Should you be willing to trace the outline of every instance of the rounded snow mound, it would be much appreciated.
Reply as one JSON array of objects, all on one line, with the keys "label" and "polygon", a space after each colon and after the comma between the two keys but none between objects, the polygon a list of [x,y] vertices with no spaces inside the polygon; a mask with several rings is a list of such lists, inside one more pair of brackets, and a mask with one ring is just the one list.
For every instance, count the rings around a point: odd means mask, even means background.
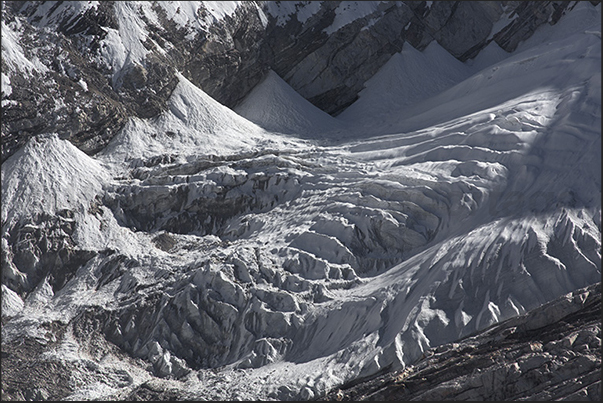
[{"label": "rounded snow mound", "polygon": [[165,155],[196,156],[203,155],[223,155],[236,152],[248,152],[256,150],[260,147],[267,148],[283,147],[292,142],[273,133],[269,133],[254,123],[248,120],[216,101],[181,75],[178,75],[180,81],[168,100],[168,109],[156,118],[143,120],[132,118],[100,155],[104,158],[115,162],[149,158]]}]

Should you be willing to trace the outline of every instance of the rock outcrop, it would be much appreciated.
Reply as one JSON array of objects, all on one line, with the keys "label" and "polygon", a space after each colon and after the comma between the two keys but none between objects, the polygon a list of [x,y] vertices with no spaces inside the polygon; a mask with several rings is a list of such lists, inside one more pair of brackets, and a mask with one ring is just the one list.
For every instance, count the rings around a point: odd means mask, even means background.
[{"label": "rock outcrop", "polygon": [[542,24],[553,24],[572,7],[571,2],[424,2],[232,2],[222,11],[208,6],[161,2],[136,3],[122,2],[6,2],[3,7],[3,50],[27,61],[15,66],[12,57],[3,57],[2,161],[12,154],[32,136],[54,131],[90,155],[104,148],[131,116],[145,118],[156,116],[166,108],[166,102],[178,81],[175,75],[178,71],[215,99],[229,107],[237,105],[272,69],[308,100],[324,111],[336,115],[356,100],[366,81],[397,52],[409,45],[421,50],[434,40],[462,62],[472,58],[493,41],[507,51],[513,51],[519,42],[529,37]]},{"label": "rock outcrop", "polygon": [[[259,50],[263,28],[258,15],[259,10],[253,3],[242,3],[235,12],[220,19],[210,14],[202,5],[196,11],[197,21],[182,23],[179,9],[172,10],[169,5],[104,2],[90,6],[80,3],[7,2],[3,10],[3,35],[13,35],[23,57],[38,60],[34,67],[23,74],[23,67],[13,66],[3,57],[3,82],[9,83],[10,92],[3,90],[2,161],[11,155],[33,135],[54,131],[90,155],[100,151],[125,124],[130,116],[145,118],[156,116],[166,108],[166,102],[178,82],[175,74],[179,70],[220,102],[231,105],[242,99],[260,80],[268,70]],[[14,46],[3,39],[3,48]]]},{"label": "rock outcrop", "polygon": [[481,332],[457,341],[426,351],[424,357],[416,363],[401,370],[384,373],[370,379],[360,380],[332,391],[319,400],[353,401],[377,401],[390,400],[399,401],[496,400],[601,401],[601,282],[574,292],[525,314],[497,324]]},{"label": "rock outcrop", "polygon": [[401,2],[387,1],[364,4],[351,2],[324,2],[318,5],[301,2],[295,5],[297,16],[283,17],[292,6],[278,3],[265,5],[268,16],[281,17],[268,19],[266,42],[274,58],[270,66],[304,97],[324,111],[336,115],[356,100],[363,85],[393,54],[401,51],[402,47],[410,45],[421,51],[434,40],[455,57],[462,61],[473,58],[492,41],[508,52],[514,51],[519,42],[528,38],[543,23],[555,24],[562,15],[573,7],[567,2]]}]

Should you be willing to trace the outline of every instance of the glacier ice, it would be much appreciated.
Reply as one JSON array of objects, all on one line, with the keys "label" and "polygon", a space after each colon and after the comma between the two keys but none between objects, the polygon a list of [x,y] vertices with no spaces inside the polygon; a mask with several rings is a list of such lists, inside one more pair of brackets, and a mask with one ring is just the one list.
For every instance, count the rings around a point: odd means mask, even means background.
[{"label": "glacier ice", "polygon": [[[414,362],[429,349],[523,313],[574,290],[601,281],[600,37],[581,30],[557,39],[554,46],[537,43],[477,68],[465,64],[432,82],[431,92],[421,94],[421,83],[413,83],[413,93],[393,104],[383,87],[403,91],[411,76],[398,76],[405,53],[423,66],[433,66],[442,55],[435,47],[424,54],[407,49],[368,83],[357,102],[336,119],[321,113],[299,97],[274,74],[242,104],[239,114],[221,105],[181,76],[166,112],[153,119],[132,119],[104,151],[91,158],[54,134],[36,138],[2,164],[2,314],[13,318],[2,327],[3,339],[12,340],[26,333],[44,337],[42,324],[49,321],[94,328],[133,357],[150,365],[148,374],[127,363],[130,384],[146,382],[151,374],[207,397],[231,396],[225,392],[210,391],[212,384],[236,391],[241,398],[309,398],[353,379]],[[65,337],[62,347],[74,361],[89,359],[76,349],[80,339]],[[117,387],[81,389],[71,397],[111,396]],[[329,131],[328,141],[311,140],[318,130]],[[284,119],[292,106],[300,119]],[[102,363],[105,372],[114,364]]]}]

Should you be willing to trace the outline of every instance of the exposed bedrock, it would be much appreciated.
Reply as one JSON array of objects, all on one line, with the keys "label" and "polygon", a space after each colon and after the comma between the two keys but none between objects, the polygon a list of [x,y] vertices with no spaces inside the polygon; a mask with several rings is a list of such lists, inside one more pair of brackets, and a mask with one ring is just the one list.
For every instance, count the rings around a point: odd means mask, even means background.
[{"label": "exposed bedrock", "polygon": [[[140,6],[122,2],[103,2],[94,7],[58,2],[46,4],[38,2],[8,2],[2,11],[3,31],[12,31],[24,57],[38,62],[24,74],[24,67],[8,65],[4,58],[2,69],[11,82],[11,92],[2,96],[12,101],[3,103],[2,160],[8,158],[31,137],[42,133],[56,132],[90,155],[102,150],[132,116],[144,118],[156,116],[167,108],[167,100],[178,83],[176,72],[180,71],[218,101],[232,106],[256,85],[269,69],[259,48],[262,42],[263,29],[255,3],[242,4],[234,14],[215,24],[207,24],[192,30],[180,26],[167,16],[161,5],[148,3],[150,11],[144,12]],[[124,32],[137,29],[145,32],[146,39],[130,41]],[[149,20],[149,13],[155,13],[156,20]],[[200,6],[199,13],[206,12],[204,6]],[[143,53],[143,57],[132,56]]]},{"label": "exposed bedrock", "polygon": [[[423,50],[433,39],[454,56],[463,61],[474,57],[493,40],[506,51],[513,51],[519,42],[526,39],[542,24],[554,24],[573,6],[566,2],[433,2],[381,2],[373,4],[369,11],[354,11],[361,6],[342,2],[327,2],[311,5],[296,2],[296,9],[317,8],[305,19],[290,15],[283,20],[282,6],[271,2],[244,2],[233,12],[216,21],[204,5],[200,5],[188,22],[183,23],[168,5],[157,2],[138,4],[123,2],[102,2],[95,7],[65,3],[9,2],[2,9],[3,30],[13,36],[24,58],[34,61],[29,66],[14,66],[3,58],[2,70],[12,91],[3,95],[2,160],[8,158],[31,137],[42,133],[56,132],[90,155],[102,150],[132,116],[144,118],[156,116],[167,108],[167,101],[178,82],[175,72],[180,72],[213,98],[229,107],[234,107],[264,78],[270,69],[274,70],[304,97],[326,112],[336,115],[355,101],[366,83],[392,55],[408,45]],[[140,39],[131,40],[128,33],[129,29],[140,33]]]},{"label": "exposed bedrock", "polygon": [[601,396],[601,352],[600,323],[601,285],[598,283],[566,295],[539,308],[493,326],[482,332],[429,350],[414,364],[405,368],[360,381],[354,382],[332,391],[319,400],[378,400],[501,400],[534,399],[598,401]]}]

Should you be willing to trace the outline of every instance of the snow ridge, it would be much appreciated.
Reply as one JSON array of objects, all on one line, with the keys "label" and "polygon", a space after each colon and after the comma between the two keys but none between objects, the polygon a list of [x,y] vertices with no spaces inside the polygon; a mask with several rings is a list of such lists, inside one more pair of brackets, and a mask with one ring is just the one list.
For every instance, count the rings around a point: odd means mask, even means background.
[{"label": "snow ridge", "polygon": [[62,209],[81,210],[87,208],[87,204],[98,194],[102,194],[103,186],[108,180],[111,174],[96,160],[89,157],[66,140],[62,140],[55,134],[33,138],[27,145],[2,164],[2,194],[3,206],[2,213],[3,227],[28,216],[45,213],[54,215]]},{"label": "snow ridge", "polygon": [[[127,161],[148,159],[152,157],[170,156],[178,156],[182,157],[206,155],[221,155],[237,152],[246,152],[261,147],[286,147],[289,142],[286,138],[269,134],[260,127],[215,101],[180,74],[178,74],[179,82],[168,101],[168,110],[156,118],[147,120],[133,118],[126,126],[98,156],[107,161]],[[302,143],[291,141],[292,145]]]}]

